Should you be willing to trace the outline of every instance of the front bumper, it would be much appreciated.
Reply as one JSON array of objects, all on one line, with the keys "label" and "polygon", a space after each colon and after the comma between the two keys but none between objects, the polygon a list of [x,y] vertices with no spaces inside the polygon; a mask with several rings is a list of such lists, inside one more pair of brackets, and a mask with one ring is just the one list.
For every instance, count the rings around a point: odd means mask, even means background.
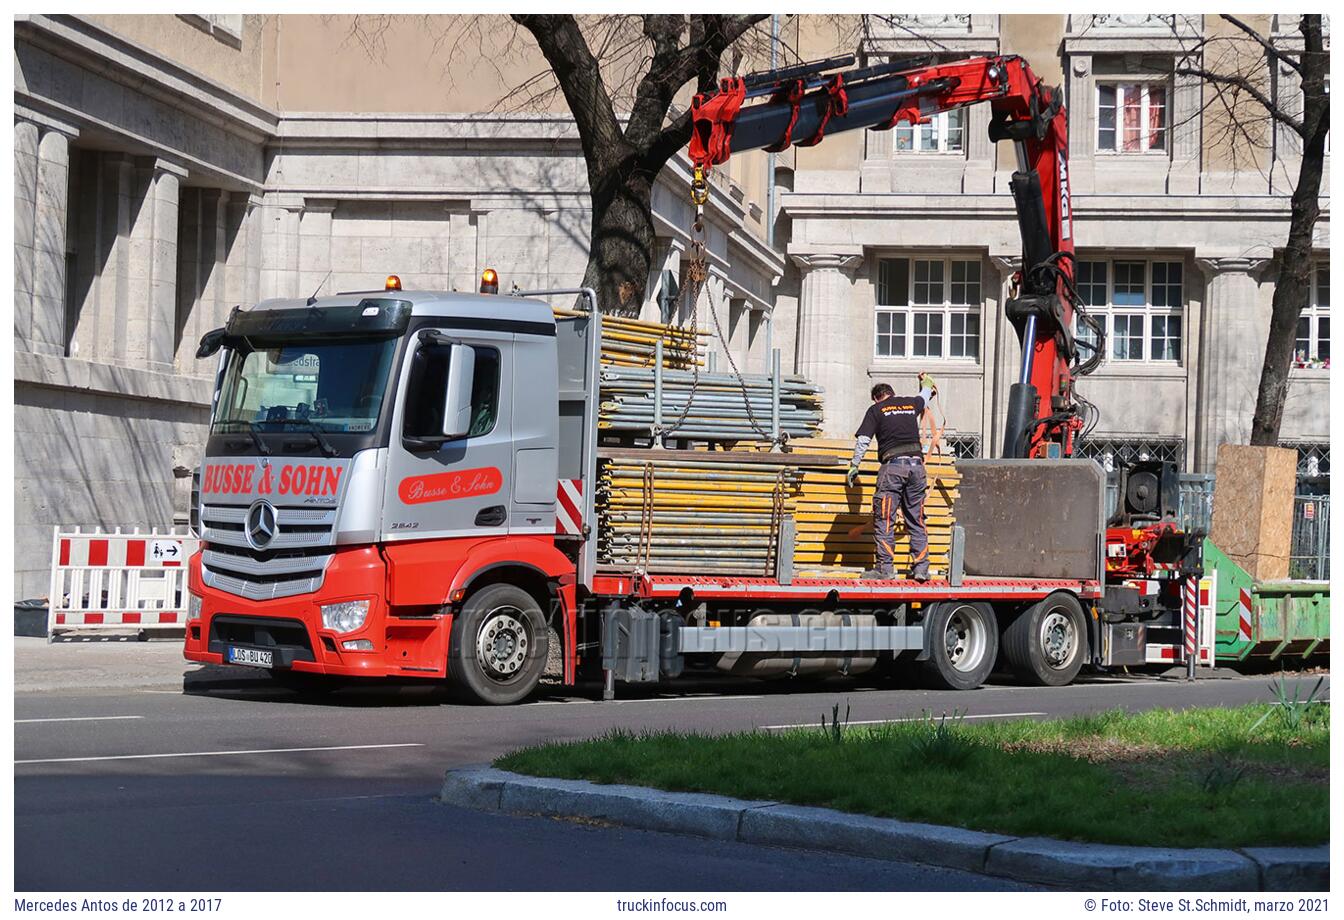
[{"label": "front bumper", "polygon": [[[201,598],[200,616],[187,622],[184,656],[190,661],[225,665],[229,645],[270,650],[276,668],[334,676],[439,678],[446,675],[447,639],[452,617],[432,608],[389,608],[386,602],[386,567],[379,551],[373,545],[338,550],[330,562],[321,588],[314,593],[266,601],[250,600],[203,585],[199,552],[190,560],[190,590]],[[321,606],[354,599],[369,601],[368,614],[361,628],[344,634],[322,627]],[[370,650],[348,649],[344,644],[361,640],[373,646]]]}]

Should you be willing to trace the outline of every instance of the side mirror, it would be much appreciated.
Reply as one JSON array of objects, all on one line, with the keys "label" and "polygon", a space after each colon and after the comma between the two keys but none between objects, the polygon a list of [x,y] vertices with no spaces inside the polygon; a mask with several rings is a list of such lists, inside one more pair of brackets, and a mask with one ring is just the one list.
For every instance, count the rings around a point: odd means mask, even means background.
[{"label": "side mirror", "polygon": [[475,350],[467,345],[456,343],[451,346],[442,434],[448,439],[464,437],[470,432],[472,422],[471,401],[474,376]]},{"label": "side mirror", "polygon": [[226,330],[223,326],[209,331],[202,336],[196,352],[196,358],[207,358],[218,352],[225,340]]}]

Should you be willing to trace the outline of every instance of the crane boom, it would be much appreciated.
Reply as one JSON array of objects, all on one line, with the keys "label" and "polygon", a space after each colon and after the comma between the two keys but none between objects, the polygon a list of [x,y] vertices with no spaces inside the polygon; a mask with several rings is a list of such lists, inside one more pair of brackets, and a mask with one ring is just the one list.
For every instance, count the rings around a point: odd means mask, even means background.
[{"label": "crane boom", "polygon": [[[991,103],[990,140],[1013,142],[1018,165],[1010,181],[1022,243],[1022,266],[1004,310],[1023,347],[1019,379],[1010,389],[1002,447],[1003,457],[1069,457],[1090,405],[1075,392],[1074,379],[1095,369],[1105,348],[1103,331],[1078,303],[1074,286],[1074,249],[1068,173],[1067,120],[1059,90],[1045,87],[1021,56],[1002,55],[931,64],[905,62],[832,72],[853,63],[853,56],[793,66],[776,71],[722,79],[717,92],[697,94],[692,102],[692,133],[688,152],[694,168],[692,199],[701,206],[707,198],[707,173],[735,153],[756,149],[777,150],[820,143],[826,135],[859,129],[888,130],[901,123],[926,124],[933,115],[980,102]],[[1074,337],[1075,313],[1094,333],[1091,341]],[[769,95],[765,102],[747,104],[749,100]]]}]

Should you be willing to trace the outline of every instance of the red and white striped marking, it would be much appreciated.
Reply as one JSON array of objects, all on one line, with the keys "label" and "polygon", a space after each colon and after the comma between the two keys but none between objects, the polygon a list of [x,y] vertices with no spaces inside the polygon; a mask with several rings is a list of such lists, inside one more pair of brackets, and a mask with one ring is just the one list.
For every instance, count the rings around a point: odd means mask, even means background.
[{"label": "red and white striped marking", "polygon": [[583,536],[583,479],[560,479],[558,483],[556,509],[556,534]]},{"label": "red and white striped marking", "polygon": [[1194,658],[1198,644],[1197,626],[1198,622],[1198,579],[1192,575],[1186,581],[1184,587],[1184,624],[1185,652],[1187,661]]},{"label": "red and white striped marking", "polygon": [[1242,642],[1252,642],[1252,620],[1251,616],[1252,604],[1251,596],[1248,590],[1241,588],[1239,592],[1239,618],[1238,639]]},{"label": "red and white striped marking", "polygon": [[119,568],[123,567],[146,568],[183,566],[195,548],[196,541],[192,538],[125,535],[67,535],[58,538],[57,562],[60,566],[76,568],[93,567]]},{"label": "red and white striped marking", "polygon": [[62,612],[58,610],[55,614],[55,623],[56,627],[75,628],[133,625],[139,626],[180,625],[185,622],[185,611],[134,610],[130,611],[88,611]]}]

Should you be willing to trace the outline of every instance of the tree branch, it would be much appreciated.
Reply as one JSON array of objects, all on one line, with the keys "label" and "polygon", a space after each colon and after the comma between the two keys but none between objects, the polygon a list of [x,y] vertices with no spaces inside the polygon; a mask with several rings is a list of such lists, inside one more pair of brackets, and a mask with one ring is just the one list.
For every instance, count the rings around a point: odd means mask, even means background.
[{"label": "tree branch", "polygon": [[1232,15],[1222,14],[1221,18],[1236,27],[1262,46],[1271,60],[1278,60],[1286,63],[1300,74],[1302,69],[1300,63],[1286,54],[1249,25]]},{"label": "tree branch", "polygon": [[511,18],[531,33],[551,67],[562,90],[576,123],[591,177],[614,162],[628,155],[628,147],[611,103],[611,97],[602,79],[599,63],[590,50],[574,16],[566,14],[558,15],[516,14]]},{"label": "tree branch", "polygon": [[[640,84],[626,136],[637,149],[647,150],[659,140],[664,121],[678,90],[692,79],[697,79],[697,90],[702,91],[712,86],[724,51],[757,24],[767,18],[764,13],[732,16],[693,16],[690,20],[690,34],[688,43],[674,52],[664,43],[661,61],[656,42],[654,64]],[[676,36],[681,34],[679,21]],[[662,19],[681,17],[658,17]]]},{"label": "tree branch", "polygon": [[1274,119],[1301,135],[1304,131],[1301,121],[1293,117],[1278,107],[1264,92],[1257,88],[1244,76],[1237,74],[1223,74],[1196,67],[1180,66],[1175,69],[1174,74],[1196,76],[1216,86],[1231,86],[1243,91],[1258,103]]}]

